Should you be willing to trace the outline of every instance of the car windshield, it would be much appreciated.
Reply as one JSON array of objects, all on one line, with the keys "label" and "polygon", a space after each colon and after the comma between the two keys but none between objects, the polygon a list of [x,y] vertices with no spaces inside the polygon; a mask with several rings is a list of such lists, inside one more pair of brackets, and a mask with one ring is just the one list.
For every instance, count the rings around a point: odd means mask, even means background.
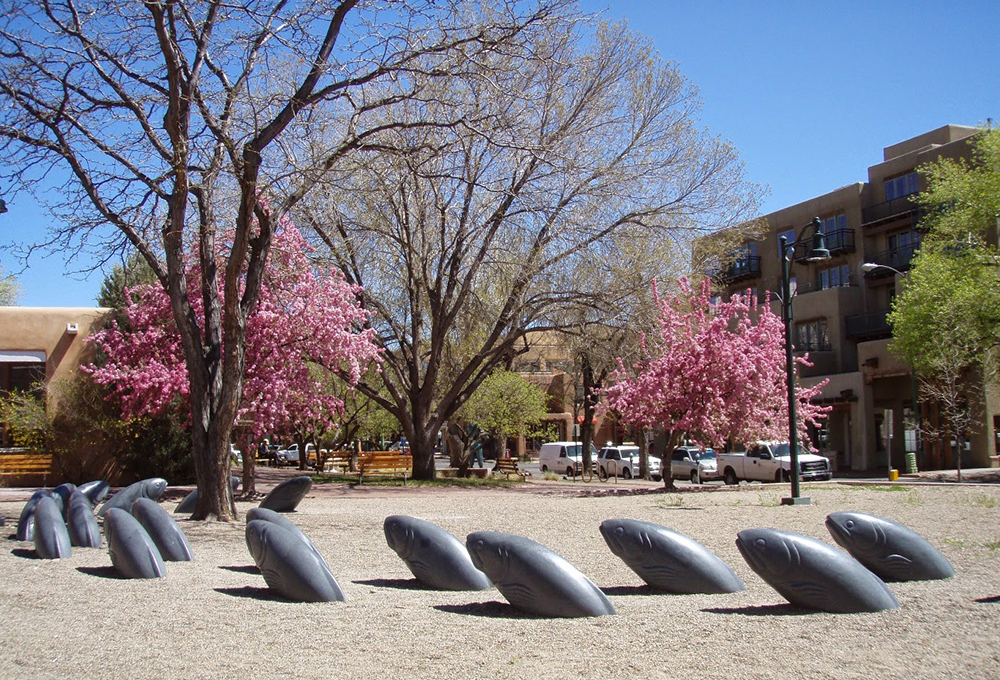
[{"label": "car windshield", "polygon": [[716,454],[714,450],[709,448],[703,451],[699,451],[693,452],[692,456],[694,460],[716,460],[717,458]]},{"label": "car windshield", "polygon": [[[571,458],[581,458],[582,452],[582,444],[577,444],[573,445],[566,445],[565,448],[567,456]],[[591,455],[592,459],[596,459],[598,456],[598,451],[591,443]]]},{"label": "car windshield", "polygon": [[[772,453],[776,457],[781,457],[790,456],[790,446],[786,441],[781,443],[774,443],[769,445]],[[800,445],[798,448],[799,455],[803,455],[809,452]]]}]

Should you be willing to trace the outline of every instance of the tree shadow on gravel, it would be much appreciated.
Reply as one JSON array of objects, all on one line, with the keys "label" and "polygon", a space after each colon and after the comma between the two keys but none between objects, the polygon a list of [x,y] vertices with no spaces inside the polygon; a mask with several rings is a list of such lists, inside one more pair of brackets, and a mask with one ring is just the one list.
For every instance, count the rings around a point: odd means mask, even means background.
[{"label": "tree shadow on gravel", "polygon": [[392,588],[406,590],[425,590],[432,591],[436,589],[425,586],[415,578],[409,579],[381,579],[359,580],[352,581],[356,584],[387,588]]},{"label": "tree shadow on gravel", "polygon": [[974,602],[984,604],[995,604],[1000,603],[1000,595],[996,596],[993,596],[981,598],[974,600]]},{"label": "tree shadow on gravel", "polygon": [[113,579],[120,579],[120,577],[114,566],[86,567],[81,566],[76,568],[81,573],[102,578]]},{"label": "tree shadow on gravel", "polygon": [[796,607],[790,604],[763,605],[729,608],[706,608],[701,611],[708,613],[732,615],[759,616],[801,616],[819,613],[821,612]]},{"label": "tree shadow on gravel", "polygon": [[244,586],[240,587],[224,587],[214,588],[215,591],[230,596],[266,601],[295,602],[285,597],[279,593],[267,587],[251,586]]},{"label": "tree shadow on gravel", "polygon": [[220,566],[217,568],[237,573],[250,574],[255,575],[261,573],[258,567],[254,565],[235,565],[233,566]]},{"label": "tree shadow on gravel", "polygon": [[497,601],[464,604],[460,605],[435,605],[434,609],[443,612],[491,618],[520,619],[542,619],[551,618],[520,611],[508,603]]},{"label": "tree shadow on gravel", "polygon": [[648,585],[636,585],[632,586],[619,586],[603,587],[599,589],[607,596],[635,596],[668,595],[672,594],[665,591],[657,590]]}]

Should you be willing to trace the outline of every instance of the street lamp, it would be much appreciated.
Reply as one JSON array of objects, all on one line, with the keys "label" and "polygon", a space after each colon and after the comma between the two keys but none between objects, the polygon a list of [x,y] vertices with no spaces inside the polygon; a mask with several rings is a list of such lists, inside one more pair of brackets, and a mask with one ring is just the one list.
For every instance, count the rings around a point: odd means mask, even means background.
[{"label": "street lamp", "polygon": [[891,266],[872,262],[866,262],[861,265],[861,269],[864,273],[868,273],[880,268],[889,270],[900,276],[907,277],[907,274]]},{"label": "street lamp", "polygon": [[784,325],[787,390],[789,425],[789,443],[791,459],[791,495],[781,499],[781,505],[810,505],[810,498],[800,496],[800,472],[798,456],[797,409],[797,399],[795,391],[795,370],[792,341],[792,305],[790,285],[790,269],[796,243],[803,240],[806,230],[811,227],[813,231],[812,248],[802,260],[809,263],[831,259],[830,253],[825,244],[825,237],[821,230],[822,221],[817,217],[804,227],[795,241],[788,243],[785,236],[780,236],[780,250],[782,265],[782,317]]}]

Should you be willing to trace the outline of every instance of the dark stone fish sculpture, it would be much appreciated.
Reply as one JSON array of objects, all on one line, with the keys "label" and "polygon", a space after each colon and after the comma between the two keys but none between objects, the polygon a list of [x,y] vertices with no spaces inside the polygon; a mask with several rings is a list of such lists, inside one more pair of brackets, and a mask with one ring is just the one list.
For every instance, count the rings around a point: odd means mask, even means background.
[{"label": "dark stone fish sculpture", "polygon": [[291,532],[301,540],[314,552],[323,559],[318,549],[308,537],[299,528],[295,523],[283,515],[272,510],[258,507],[247,510],[246,522],[257,520],[270,522],[278,525],[286,529]]},{"label": "dark stone fish sculpture", "polygon": [[104,520],[104,527],[110,558],[117,573],[124,578],[139,578],[144,579],[166,577],[166,570],[162,557],[153,541],[138,520],[125,510],[115,507],[108,510]]},{"label": "dark stone fish sculpture", "polygon": [[716,555],[696,541],[684,535],[657,524],[629,519],[613,519],[602,522],[600,530],[611,551],[648,584],[655,589],[678,594],[709,594],[737,592],[745,590],[745,586],[732,569]]},{"label": "dark stone fish sculpture", "polygon": [[389,547],[396,552],[416,578],[424,585],[439,590],[467,591],[491,589],[492,584],[485,574],[475,567],[465,545],[456,537],[444,529],[427,521],[403,515],[393,515],[384,519],[384,533]]},{"label": "dark stone fish sculpture", "polygon": [[156,502],[147,498],[138,498],[133,502],[132,515],[137,519],[158,549],[163,561],[189,561],[194,559],[190,545],[183,532],[168,512]]},{"label": "dark stone fish sculpture", "polygon": [[55,500],[50,496],[42,496],[36,506],[34,519],[35,523],[33,540],[36,553],[43,559],[58,559],[70,557],[72,553],[70,540],[64,518]]},{"label": "dark stone fish sculpture", "polygon": [[269,587],[288,599],[303,602],[325,602],[346,600],[344,594],[323,558],[290,530],[275,523],[258,519],[247,522],[245,533],[248,549]]},{"label": "dark stone fish sculpture", "polygon": [[147,498],[155,501],[161,496],[167,486],[166,480],[161,478],[148,478],[131,484],[115,494],[103,504],[99,512],[99,516],[104,517],[111,508],[118,508],[130,514],[133,502],[138,498]]},{"label": "dark stone fish sculpture", "polygon": [[66,518],[66,522],[71,545],[81,547],[100,547],[102,542],[100,531],[90,500],[78,490],[70,496]]},{"label": "dark stone fish sculpture", "polygon": [[291,478],[280,483],[264,498],[259,507],[272,510],[276,512],[292,512],[311,489],[312,481],[310,477],[304,475]]},{"label": "dark stone fish sculpture", "polygon": [[835,613],[875,612],[899,607],[899,603],[884,582],[849,555],[814,538],[771,529],[748,529],[738,533],[736,544],[741,554],[752,569],[792,604],[799,607]]},{"label": "dark stone fish sculpture", "polygon": [[35,491],[23,507],[19,517],[17,528],[16,537],[18,541],[32,542],[34,538],[35,520],[35,515],[37,508],[37,504],[40,498],[51,496],[51,491],[46,489]]},{"label": "dark stone fish sculpture", "polygon": [[[198,496],[198,490],[194,489],[183,499],[174,510],[174,514],[192,514],[196,507]],[[234,495],[241,482],[240,477],[233,475],[231,479],[232,490]]]},{"label": "dark stone fish sculpture", "polygon": [[616,614],[615,608],[601,590],[569,562],[548,548],[527,538],[499,532],[482,531],[468,534],[466,545],[474,564],[494,583],[500,592],[515,608],[540,616],[569,618],[603,616]]},{"label": "dark stone fish sculpture", "polygon": [[61,509],[65,518],[68,514],[69,508],[69,501],[72,493],[78,489],[75,484],[67,482],[59,485],[53,488],[51,492],[55,495],[58,495],[61,500]]},{"label": "dark stone fish sculpture", "polygon": [[84,494],[88,499],[93,507],[96,507],[100,502],[104,500],[110,491],[110,487],[109,483],[103,480],[93,480],[78,486],[77,490]]},{"label": "dark stone fish sculpture", "polygon": [[885,581],[935,580],[954,577],[955,573],[951,564],[943,554],[918,533],[892,520],[857,512],[836,512],[828,515],[825,523],[835,541],[866,567]]}]

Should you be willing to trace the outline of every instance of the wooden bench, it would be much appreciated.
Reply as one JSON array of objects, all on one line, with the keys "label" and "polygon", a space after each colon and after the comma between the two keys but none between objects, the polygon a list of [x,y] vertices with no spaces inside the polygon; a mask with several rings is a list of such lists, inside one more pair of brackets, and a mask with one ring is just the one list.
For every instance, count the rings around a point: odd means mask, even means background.
[{"label": "wooden bench", "polygon": [[325,458],[323,466],[323,471],[333,471],[338,469],[342,472],[346,473],[350,472],[351,458],[354,454],[352,451],[340,450],[328,452]]},{"label": "wooden bench", "polygon": [[521,481],[525,481],[527,474],[531,474],[521,471],[518,467],[517,460],[513,458],[502,457],[497,459],[496,464],[491,473],[497,475],[503,475],[509,479],[512,475],[518,477]]},{"label": "wooden bench", "polygon": [[361,452],[358,456],[358,483],[362,485],[364,476],[373,474],[402,475],[404,486],[408,475],[412,474],[412,455],[395,452]]},{"label": "wooden bench", "polygon": [[46,453],[14,452],[0,454],[0,484],[7,486],[45,486],[61,479],[62,476],[57,467],[54,454]]}]

